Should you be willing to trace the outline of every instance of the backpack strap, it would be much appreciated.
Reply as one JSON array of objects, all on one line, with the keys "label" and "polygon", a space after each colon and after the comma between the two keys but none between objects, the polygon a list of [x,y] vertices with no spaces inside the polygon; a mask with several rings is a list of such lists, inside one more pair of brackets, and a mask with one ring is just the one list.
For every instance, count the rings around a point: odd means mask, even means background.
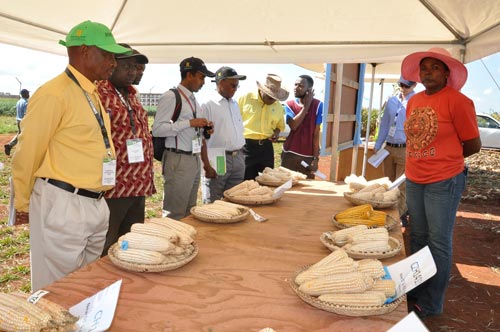
[{"label": "backpack strap", "polygon": [[177,89],[178,88],[171,88],[170,91],[172,91],[174,93],[176,100],[176,102],[174,112],[172,117],[171,120],[172,123],[176,122],[179,117],[182,106],[182,101],[179,93]]}]

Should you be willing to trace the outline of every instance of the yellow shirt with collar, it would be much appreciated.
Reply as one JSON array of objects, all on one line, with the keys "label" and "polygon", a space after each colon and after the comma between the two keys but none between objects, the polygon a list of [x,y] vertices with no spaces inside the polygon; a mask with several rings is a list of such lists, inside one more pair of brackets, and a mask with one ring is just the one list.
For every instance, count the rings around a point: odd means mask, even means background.
[{"label": "yellow shirt with collar", "polygon": [[276,101],[270,105],[265,104],[258,93],[251,92],[239,98],[238,103],[239,105],[244,127],[244,137],[247,139],[254,139],[258,140],[270,138],[273,134],[275,129],[282,131],[285,129],[284,114],[284,110],[280,102]]},{"label": "yellow shirt with collar", "polygon": [[[68,65],[69,70],[73,73],[81,86],[81,89],[65,72],[41,86],[30,99],[29,111],[21,123],[22,130],[12,163],[12,173],[15,195],[14,205],[17,211],[28,212],[29,201],[35,178],[40,177],[56,179],[66,182],[76,187],[96,191],[110,190],[113,186],[102,186],[103,160],[110,154],[113,159],[115,154],[110,131],[110,120],[101,103],[95,85],[73,67]],[[109,152],[106,148],[99,124],[85,96],[83,90],[87,92],[96,108],[100,113],[103,119],[111,147]]]}]

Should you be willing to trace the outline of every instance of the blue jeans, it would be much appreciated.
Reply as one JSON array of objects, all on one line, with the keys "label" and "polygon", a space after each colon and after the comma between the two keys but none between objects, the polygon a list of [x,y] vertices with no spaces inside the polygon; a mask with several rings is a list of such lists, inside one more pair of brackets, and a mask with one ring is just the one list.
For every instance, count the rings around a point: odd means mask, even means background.
[{"label": "blue jeans", "polygon": [[459,202],[466,185],[466,173],[465,171],[449,179],[434,183],[426,184],[419,184],[406,179],[406,196],[411,228],[410,237],[410,245],[412,254],[428,245],[437,267],[437,274],[415,289],[410,294],[417,299],[416,303],[426,315],[437,315],[442,313],[445,293],[449,280],[452,262],[452,247],[453,229]]}]

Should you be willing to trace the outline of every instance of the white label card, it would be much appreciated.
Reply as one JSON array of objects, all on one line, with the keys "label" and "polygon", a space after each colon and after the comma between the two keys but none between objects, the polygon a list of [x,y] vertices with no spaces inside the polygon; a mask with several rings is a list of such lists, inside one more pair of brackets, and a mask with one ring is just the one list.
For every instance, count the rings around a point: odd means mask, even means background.
[{"label": "white label card", "polygon": [[249,209],[250,214],[251,214],[255,221],[259,222],[263,222],[267,220],[267,218],[261,216],[254,211],[252,210],[254,209]]},{"label": "white label card", "polygon": [[394,125],[390,127],[388,135],[391,137],[394,137],[396,130],[396,126]]},{"label": "white label card", "polygon": [[192,143],[192,154],[201,153],[201,139],[197,136],[193,138]]},{"label": "white label card", "polygon": [[386,267],[393,281],[394,280],[396,284],[396,299],[418,286],[435,275],[437,271],[436,266],[428,246],[427,246],[412,255],[394,264]]},{"label": "white label card", "polygon": [[102,185],[115,185],[116,179],[116,159],[112,159],[106,158],[103,161],[102,183]]},{"label": "white label card", "polygon": [[412,311],[395,325],[386,332],[402,332],[400,331],[409,332],[429,332],[429,331],[415,313]]},{"label": "white label card", "polygon": [[144,162],[144,154],[142,140],[137,138],[138,139],[127,139],[126,143],[127,145],[128,162],[132,164],[133,163]]},{"label": "white label card", "polygon": [[290,179],[282,185],[276,188],[273,193],[272,197],[275,199],[281,197],[285,191],[291,188],[292,186],[292,180]]}]

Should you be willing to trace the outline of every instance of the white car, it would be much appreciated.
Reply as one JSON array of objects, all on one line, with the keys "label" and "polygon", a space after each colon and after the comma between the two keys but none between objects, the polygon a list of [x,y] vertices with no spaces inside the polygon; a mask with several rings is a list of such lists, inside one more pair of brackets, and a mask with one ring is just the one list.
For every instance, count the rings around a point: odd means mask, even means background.
[{"label": "white car", "polygon": [[482,147],[489,148],[500,149],[500,122],[494,118],[489,115],[483,114],[476,114],[476,118],[478,124]]}]

